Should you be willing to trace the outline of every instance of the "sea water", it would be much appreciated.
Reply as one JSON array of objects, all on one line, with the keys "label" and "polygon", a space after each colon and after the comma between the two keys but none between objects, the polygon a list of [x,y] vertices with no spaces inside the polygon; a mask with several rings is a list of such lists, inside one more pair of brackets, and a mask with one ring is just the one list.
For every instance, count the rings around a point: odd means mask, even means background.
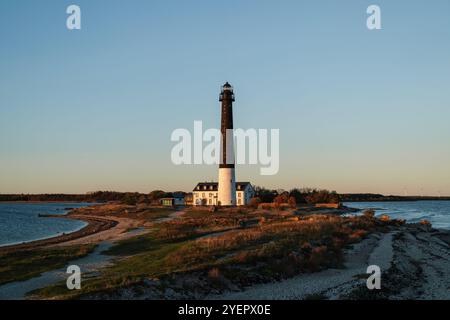
[{"label": "sea water", "polygon": [[64,215],[72,208],[78,208],[91,205],[87,203],[0,203],[0,246],[16,244],[49,238],[60,235],[77,231],[88,225],[82,221],[63,218],[58,218],[40,217],[39,214]]},{"label": "sea water", "polygon": [[348,202],[343,204],[346,206],[359,209],[375,209],[376,215],[380,215],[384,214],[388,215],[392,218],[396,218],[405,219],[409,222],[414,223],[425,219],[431,222],[434,228],[450,230],[450,201],[437,201],[404,201],[382,202]]}]

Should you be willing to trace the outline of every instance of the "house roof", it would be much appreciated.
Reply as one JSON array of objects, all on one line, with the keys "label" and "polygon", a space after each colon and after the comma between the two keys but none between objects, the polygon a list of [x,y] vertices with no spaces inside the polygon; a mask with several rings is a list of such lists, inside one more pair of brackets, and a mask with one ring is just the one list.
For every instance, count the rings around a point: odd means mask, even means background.
[{"label": "house roof", "polygon": [[208,191],[218,191],[218,183],[216,182],[201,182],[196,185],[196,187],[192,190],[195,191],[199,191],[203,190]]},{"label": "house roof", "polygon": [[172,197],[175,198],[184,198],[185,196],[185,194],[181,192],[176,192],[172,194]]},{"label": "house roof", "polygon": [[[218,191],[218,183],[216,182],[199,182],[193,190],[194,191],[203,191],[201,190],[208,191]],[[251,187],[251,183],[249,182],[236,182],[236,189],[239,190],[245,190],[245,189],[249,184]],[[206,189],[204,188],[205,186],[206,188]]]}]

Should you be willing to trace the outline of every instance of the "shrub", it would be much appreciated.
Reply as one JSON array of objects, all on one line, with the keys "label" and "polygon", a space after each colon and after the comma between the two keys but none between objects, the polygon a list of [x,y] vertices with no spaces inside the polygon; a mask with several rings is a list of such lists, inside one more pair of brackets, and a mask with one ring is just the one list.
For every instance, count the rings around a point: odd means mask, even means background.
[{"label": "shrub", "polygon": [[138,199],[136,194],[126,194],[124,198],[123,199],[123,203],[124,203],[128,205],[136,205]]},{"label": "shrub", "polygon": [[288,193],[283,193],[275,197],[274,201],[273,202],[278,205],[280,205],[284,203],[288,203],[289,199],[288,197]]},{"label": "shrub", "polygon": [[248,206],[255,209],[258,208],[259,204],[261,203],[261,199],[258,197],[253,197],[255,198],[251,198],[249,202]]},{"label": "shrub", "polygon": [[208,278],[210,282],[213,286],[217,288],[222,289],[226,287],[226,280],[222,275],[219,269],[217,268],[212,268],[208,273]]},{"label": "shrub", "polygon": [[305,197],[306,201],[308,204],[327,203],[339,203],[340,201],[339,195],[335,192],[333,191],[331,192],[327,190],[321,190],[313,193]]},{"label": "shrub", "polygon": [[219,279],[221,275],[220,272],[221,271],[217,268],[211,268],[213,269],[209,270],[208,274],[208,278],[213,279]]},{"label": "shrub", "polygon": [[349,235],[349,240],[352,242],[357,242],[361,240],[367,233],[365,230],[362,230],[360,229],[355,231]]},{"label": "shrub", "polygon": [[327,258],[327,247],[325,246],[321,246],[313,248],[308,262],[306,266],[305,266],[308,270],[313,271],[319,271],[326,263],[328,259]]},{"label": "shrub", "polygon": [[363,216],[369,218],[374,218],[375,216],[375,210],[371,209],[367,209],[363,211]]},{"label": "shrub", "polygon": [[297,206],[297,205],[295,197],[291,197],[293,196],[289,197],[288,203],[291,208],[296,208]]}]

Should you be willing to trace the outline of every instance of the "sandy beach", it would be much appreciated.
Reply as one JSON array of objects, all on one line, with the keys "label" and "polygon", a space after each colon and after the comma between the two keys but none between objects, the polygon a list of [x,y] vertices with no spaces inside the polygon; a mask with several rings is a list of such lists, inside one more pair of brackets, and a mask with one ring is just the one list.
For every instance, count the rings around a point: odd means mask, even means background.
[{"label": "sandy beach", "polygon": [[[130,234],[127,232],[130,230],[142,227],[142,223],[136,220],[127,218],[123,218],[108,216],[100,218],[104,221],[108,221],[111,227],[88,234],[87,234],[82,237],[60,242],[55,245],[58,246],[66,246],[82,244],[95,244],[104,241],[115,241],[122,240],[128,237],[137,235],[136,233]],[[70,218],[79,219],[85,221],[92,221],[99,218],[92,216],[77,216],[75,215]]]}]

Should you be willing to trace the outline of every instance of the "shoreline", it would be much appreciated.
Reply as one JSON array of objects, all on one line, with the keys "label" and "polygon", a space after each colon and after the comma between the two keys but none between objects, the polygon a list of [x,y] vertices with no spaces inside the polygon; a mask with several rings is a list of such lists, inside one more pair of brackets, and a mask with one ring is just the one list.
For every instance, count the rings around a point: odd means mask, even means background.
[{"label": "shoreline", "polygon": [[8,204],[8,203],[12,204],[19,203],[30,203],[34,204],[39,203],[50,203],[65,204],[63,203],[72,204],[76,204],[83,203],[95,205],[96,204],[104,204],[93,201],[41,201],[33,200],[31,201],[0,201],[0,204],[4,203]]},{"label": "shoreline", "polygon": [[[39,241],[42,241],[52,239],[63,235],[67,235],[80,231],[88,226],[88,223],[85,221],[81,221],[83,220],[76,219],[77,222],[78,221],[83,222],[83,226],[73,230],[65,232],[61,232],[35,239],[26,241],[11,243],[4,244],[0,245],[0,252],[2,248],[11,247],[15,246],[28,244],[35,243]],[[54,217],[52,216],[39,216],[42,217]],[[74,220],[76,220],[75,219],[71,219]]]},{"label": "shoreline", "polygon": [[63,218],[83,221],[88,224],[86,226],[76,231],[70,233],[44,239],[31,241],[24,243],[7,245],[0,247],[0,254],[8,253],[20,250],[30,250],[55,245],[60,245],[70,241],[84,238],[113,228],[119,224],[119,222],[111,219],[107,219],[100,217],[87,216],[67,213],[69,214],[58,216],[60,215],[52,215],[47,217],[56,218]]}]

